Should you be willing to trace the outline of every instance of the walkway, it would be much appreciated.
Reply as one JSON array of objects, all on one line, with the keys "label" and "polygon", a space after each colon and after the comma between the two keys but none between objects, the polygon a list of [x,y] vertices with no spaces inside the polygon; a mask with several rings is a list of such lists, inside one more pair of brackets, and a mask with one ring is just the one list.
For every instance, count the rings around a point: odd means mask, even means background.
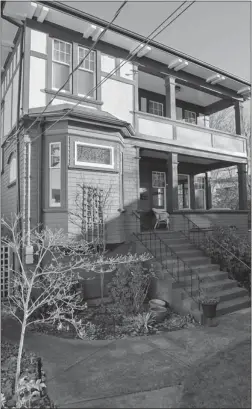
[{"label": "walkway", "polygon": [[[227,353],[240,345],[249,341],[251,324],[250,309],[245,309],[220,318],[218,327],[205,327],[188,329],[147,337],[141,337],[112,341],[94,341],[68,340],[40,334],[28,333],[25,342],[25,347],[35,352],[42,357],[45,370],[47,374],[48,391],[51,397],[59,407],[66,408],[103,407],[133,407],[137,408],[144,407],[172,408],[187,407],[191,398],[192,406],[197,399],[197,392],[189,382],[193,377],[193,373],[198,378],[197,370],[203,364],[208,362],[210,366],[217,359],[220,353]],[[15,342],[18,335],[18,326],[9,319],[2,322],[2,336]],[[229,392],[219,383],[217,392],[223,399],[223,407],[231,407],[225,404],[225,397]],[[246,361],[250,369],[250,355]],[[208,372],[204,366],[203,373]],[[227,357],[227,363],[231,361]],[[243,405],[238,407],[247,407]]]}]

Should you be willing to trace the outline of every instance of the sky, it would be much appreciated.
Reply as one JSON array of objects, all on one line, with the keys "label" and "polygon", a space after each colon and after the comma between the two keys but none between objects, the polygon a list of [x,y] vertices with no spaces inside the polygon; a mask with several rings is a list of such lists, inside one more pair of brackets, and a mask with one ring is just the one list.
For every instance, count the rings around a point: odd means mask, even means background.
[{"label": "sky", "polygon": [[[180,16],[163,32],[155,40],[215,66],[244,79],[249,81],[251,76],[251,35],[250,26],[252,5],[251,1],[197,1]],[[114,23],[130,30],[146,36],[183,2],[180,1],[130,1],[124,8]],[[122,2],[101,0],[103,1],[82,2],[70,1],[64,2],[67,4],[108,21],[112,19],[115,12]]]}]

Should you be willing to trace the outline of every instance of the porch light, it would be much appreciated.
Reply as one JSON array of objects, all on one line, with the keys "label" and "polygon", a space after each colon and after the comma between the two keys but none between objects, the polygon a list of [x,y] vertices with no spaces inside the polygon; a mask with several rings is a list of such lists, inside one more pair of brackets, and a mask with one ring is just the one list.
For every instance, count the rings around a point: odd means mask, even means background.
[{"label": "porch light", "polygon": [[86,38],[88,38],[93,35],[93,33],[97,30],[97,26],[95,25],[90,25],[87,30],[85,30],[84,34],[83,32],[83,37]]},{"label": "porch light", "polygon": [[37,9],[37,4],[35,2],[31,2],[28,14],[27,15],[28,18],[31,19],[32,19]]},{"label": "porch light", "polygon": [[37,19],[38,22],[43,23],[49,11],[49,8],[48,8],[44,6],[43,6]]},{"label": "porch light", "polygon": [[179,58],[174,60],[168,65],[168,68],[171,69],[181,64],[183,61],[183,60]]},{"label": "porch light", "polygon": [[176,71],[178,71],[188,66],[188,62],[186,61],[184,61],[173,69]]},{"label": "porch light", "polygon": [[243,95],[246,94],[250,93],[250,87],[248,86],[246,87],[241,88],[238,92],[237,90],[237,94]]}]

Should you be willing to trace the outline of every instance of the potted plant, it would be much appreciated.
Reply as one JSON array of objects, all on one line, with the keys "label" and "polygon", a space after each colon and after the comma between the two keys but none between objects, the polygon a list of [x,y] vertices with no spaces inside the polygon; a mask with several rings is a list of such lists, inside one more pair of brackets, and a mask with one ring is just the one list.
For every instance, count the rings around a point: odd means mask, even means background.
[{"label": "potted plant", "polygon": [[208,318],[212,318],[211,319],[216,317],[216,309],[219,302],[219,298],[211,296],[212,295],[202,294],[199,298],[199,302],[201,303],[204,316],[204,317]]}]

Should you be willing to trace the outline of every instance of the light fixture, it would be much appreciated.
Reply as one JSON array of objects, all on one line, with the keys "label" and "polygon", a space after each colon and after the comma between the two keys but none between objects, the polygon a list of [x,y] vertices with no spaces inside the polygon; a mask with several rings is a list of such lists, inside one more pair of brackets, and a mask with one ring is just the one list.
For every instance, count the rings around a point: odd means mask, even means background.
[{"label": "light fixture", "polygon": [[49,11],[49,8],[48,8],[44,6],[43,6],[40,11],[40,13],[37,19],[38,22],[43,23]]},{"label": "light fixture", "polygon": [[184,61],[175,67],[174,68],[175,71],[178,71],[188,66],[188,62],[186,61]]}]

